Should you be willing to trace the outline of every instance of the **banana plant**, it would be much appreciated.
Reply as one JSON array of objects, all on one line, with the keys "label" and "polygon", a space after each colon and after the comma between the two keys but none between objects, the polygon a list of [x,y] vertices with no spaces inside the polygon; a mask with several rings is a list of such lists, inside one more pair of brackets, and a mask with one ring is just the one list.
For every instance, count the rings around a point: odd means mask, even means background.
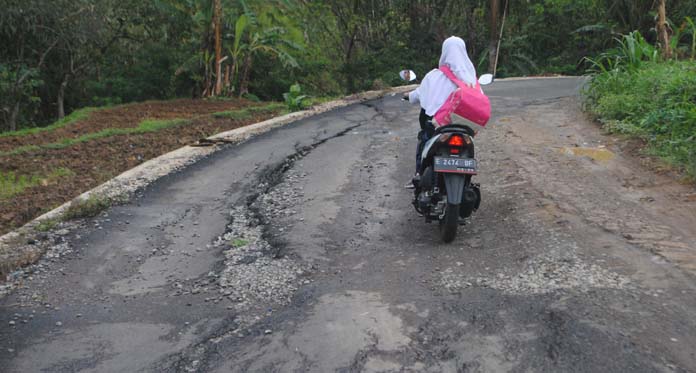
[{"label": "banana plant", "polygon": [[237,18],[235,25],[234,41],[232,47],[228,48],[228,53],[231,58],[232,64],[230,69],[231,73],[230,82],[226,82],[231,85],[232,90],[239,74],[239,62],[244,52],[246,45],[241,41],[250,22],[250,17],[246,12]]},{"label": "banana plant", "polygon": [[691,35],[691,43],[690,58],[693,62],[696,56],[696,25],[692,18],[687,16],[685,19],[685,23],[687,24],[689,28],[689,32]]},{"label": "banana plant", "polygon": [[249,78],[253,67],[254,58],[262,53],[275,57],[287,68],[295,68],[299,67],[297,60],[292,56],[291,51],[299,51],[303,49],[301,42],[300,32],[294,28],[291,22],[275,7],[263,6],[258,16],[246,5],[244,14],[240,15],[235,23],[235,32],[233,46],[227,50],[232,60],[232,83],[237,79],[239,88],[238,96],[248,93]]},{"label": "banana plant", "polygon": [[309,96],[302,94],[301,86],[297,82],[290,87],[289,92],[282,94],[286,104],[291,111],[297,111],[305,109],[308,105]]}]

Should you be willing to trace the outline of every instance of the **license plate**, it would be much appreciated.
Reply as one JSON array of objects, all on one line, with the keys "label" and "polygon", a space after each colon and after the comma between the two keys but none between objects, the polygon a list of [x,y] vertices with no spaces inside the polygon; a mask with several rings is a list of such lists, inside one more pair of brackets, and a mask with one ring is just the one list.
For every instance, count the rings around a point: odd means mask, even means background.
[{"label": "license plate", "polygon": [[438,157],[434,157],[434,168],[435,172],[451,173],[472,174],[477,174],[477,164],[476,159],[468,158],[458,158]]}]

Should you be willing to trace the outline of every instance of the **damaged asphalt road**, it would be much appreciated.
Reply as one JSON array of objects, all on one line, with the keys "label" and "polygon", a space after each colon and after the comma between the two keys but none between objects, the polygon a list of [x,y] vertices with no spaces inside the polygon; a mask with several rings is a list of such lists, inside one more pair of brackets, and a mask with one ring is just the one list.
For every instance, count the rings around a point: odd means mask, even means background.
[{"label": "damaged asphalt road", "polygon": [[483,198],[481,208],[452,244],[441,244],[436,225],[426,225],[410,206],[411,191],[402,189],[414,166],[417,109],[394,96],[329,112],[280,128],[236,146],[230,146],[181,171],[157,181],[129,203],[111,209],[101,216],[60,232],[56,247],[38,265],[26,270],[19,288],[0,302],[0,370],[11,372],[60,371],[201,371],[224,372],[352,371],[499,372],[545,371],[678,372],[696,371],[696,206],[692,189],[645,169],[583,117],[577,95],[582,79],[566,78],[498,82],[489,88],[495,118],[476,139]]}]

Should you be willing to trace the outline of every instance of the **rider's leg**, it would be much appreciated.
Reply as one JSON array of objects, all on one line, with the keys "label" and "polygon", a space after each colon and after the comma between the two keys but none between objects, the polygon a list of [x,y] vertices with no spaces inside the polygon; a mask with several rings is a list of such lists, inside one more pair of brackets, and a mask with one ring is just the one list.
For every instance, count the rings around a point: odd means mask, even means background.
[{"label": "rider's leg", "polygon": [[421,130],[418,134],[418,141],[416,159],[416,174],[418,174],[420,170],[421,160],[421,155],[423,148],[425,144],[434,134],[434,127],[431,121],[432,117],[427,115],[424,109],[421,109],[419,119]]}]

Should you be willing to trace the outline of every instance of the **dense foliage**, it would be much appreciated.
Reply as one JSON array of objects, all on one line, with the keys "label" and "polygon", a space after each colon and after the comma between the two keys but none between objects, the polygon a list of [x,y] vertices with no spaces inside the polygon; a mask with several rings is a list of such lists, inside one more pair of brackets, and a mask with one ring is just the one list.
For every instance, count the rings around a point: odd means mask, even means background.
[{"label": "dense foliage", "polygon": [[587,93],[589,108],[605,125],[611,131],[638,136],[648,141],[654,153],[679,166],[685,166],[690,176],[696,176],[696,61],[672,61],[664,63],[647,62],[634,69],[612,70],[598,75],[592,80]]},{"label": "dense foliage", "polygon": [[[279,100],[298,82],[304,94],[316,97],[334,95],[400,83],[396,71],[409,66],[421,76],[437,64],[441,40],[454,33],[465,38],[471,56],[480,70],[490,70],[498,59],[498,76],[552,73],[576,74],[585,72],[584,56],[596,57],[610,47],[615,34],[639,30],[654,44],[654,1],[565,0],[491,1],[431,0],[99,0],[2,0],[0,21],[0,131],[47,124],[80,107],[120,104],[125,102],[178,97],[245,96],[252,99]],[[668,14],[676,22],[696,13],[695,0],[674,0],[668,2]],[[497,40],[501,33],[500,52],[496,59]],[[680,23],[673,23],[672,30],[681,31]]]},{"label": "dense foliage", "polygon": [[[610,131],[641,137],[649,143],[651,151],[677,166],[684,167],[689,175],[696,178],[696,60],[696,47],[696,29],[692,25],[691,38],[688,43],[680,44],[674,41],[676,57],[683,56],[684,60],[663,60],[655,47],[643,38],[640,33],[634,32],[616,39],[617,47],[609,50],[596,59],[591,61],[596,72],[585,93],[585,101],[588,108]],[[681,38],[681,35],[675,34],[672,38]]]}]

